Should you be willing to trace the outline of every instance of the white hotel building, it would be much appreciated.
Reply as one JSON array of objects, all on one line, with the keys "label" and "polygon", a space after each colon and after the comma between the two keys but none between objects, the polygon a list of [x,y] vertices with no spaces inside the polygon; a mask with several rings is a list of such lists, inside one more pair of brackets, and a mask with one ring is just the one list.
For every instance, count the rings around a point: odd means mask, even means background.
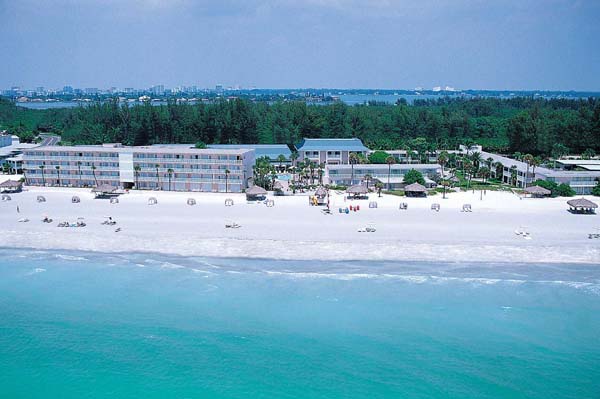
[{"label": "white hotel building", "polygon": [[248,180],[252,177],[255,160],[254,150],[248,149],[196,149],[190,146],[181,146],[157,145],[146,147],[128,147],[117,144],[106,144],[97,146],[45,146],[25,151],[23,165],[27,184],[76,187],[93,187],[104,184],[126,189],[134,188],[160,190],[211,192],[241,192],[248,187]]}]

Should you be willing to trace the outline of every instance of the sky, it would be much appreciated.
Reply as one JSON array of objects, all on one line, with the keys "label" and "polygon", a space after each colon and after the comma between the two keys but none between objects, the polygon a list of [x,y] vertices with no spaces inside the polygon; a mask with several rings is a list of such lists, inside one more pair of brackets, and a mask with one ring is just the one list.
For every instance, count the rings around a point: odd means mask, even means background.
[{"label": "sky", "polygon": [[0,89],[15,86],[57,88],[67,85],[78,87],[127,87],[144,88],[159,84],[169,87],[193,85],[212,88],[216,85],[268,88],[404,88],[450,86],[461,89],[550,90],[600,91],[600,1],[534,0],[226,0],[0,0]]}]

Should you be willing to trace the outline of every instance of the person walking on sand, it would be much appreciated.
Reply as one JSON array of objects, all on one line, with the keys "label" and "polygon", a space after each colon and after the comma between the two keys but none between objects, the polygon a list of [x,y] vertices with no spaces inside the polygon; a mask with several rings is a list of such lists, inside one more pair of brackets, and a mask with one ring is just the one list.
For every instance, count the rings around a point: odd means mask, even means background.
[{"label": "person walking on sand", "polygon": [[17,213],[20,213],[20,210],[18,204],[16,207]]}]

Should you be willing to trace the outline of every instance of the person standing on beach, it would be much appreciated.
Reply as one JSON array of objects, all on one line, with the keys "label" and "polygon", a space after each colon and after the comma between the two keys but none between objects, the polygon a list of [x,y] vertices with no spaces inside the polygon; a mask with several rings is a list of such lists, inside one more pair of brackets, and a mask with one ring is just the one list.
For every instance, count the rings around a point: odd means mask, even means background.
[{"label": "person standing on beach", "polygon": [[20,214],[20,210],[18,204],[16,208],[18,214],[19,212]]}]

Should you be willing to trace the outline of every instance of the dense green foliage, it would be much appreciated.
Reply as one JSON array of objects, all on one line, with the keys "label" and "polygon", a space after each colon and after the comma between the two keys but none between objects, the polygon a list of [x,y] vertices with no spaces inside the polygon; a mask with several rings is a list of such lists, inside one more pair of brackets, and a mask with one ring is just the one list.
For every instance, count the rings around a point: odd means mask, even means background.
[{"label": "dense green foliage", "polygon": [[576,194],[574,190],[567,184],[564,183],[558,184],[555,182],[543,180],[538,180],[533,183],[536,185],[545,188],[551,191],[551,196],[554,197],[560,196],[563,197],[571,197]]},{"label": "dense green foliage", "polygon": [[425,180],[421,172],[418,171],[414,169],[410,169],[404,176],[404,183],[407,185],[415,183],[418,183],[422,185],[425,185]]},{"label": "dense green foliage", "polygon": [[374,151],[373,153],[369,154],[368,159],[369,163],[376,164],[385,164],[389,156],[389,154],[384,151],[383,151],[377,150],[379,151]]},{"label": "dense green foliage", "polygon": [[436,148],[452,148],[463,143],[475,141],[490,150],[550,155],[557,145],[571,152],[600,152],[600,99],[581,100],[517,98],[507,99],[492,98],[420,100],[411,105],[400,102],[395,105],[375,103],[352,106],[339,102],[331,105],[308,105],[303,102],[255,102],[242,98],[230,100],[218,100],[213,103],[179,104],[173,101],[163,106],[153,106],[149,103],[131,107],[112,101],[74,108],[35,110],[18,107],[8,100],[0,99],[0,126],[25,136],[31,132],[53,132],[61,134],[64,142],[75,144],[95,144],[103,142],[121,142],[128,145],[142,145],[156,143],[281,143],[296,144],[304,137],[360,137],[370,148],[383,150],[401,148],[415,150],[420,154],[425,150]]},{"label": "dense green foliage", "polygon": [[593,186],[593,190],[592,188],[591,194],[595,196],[600,196],[600,179],[594,188]]}]

